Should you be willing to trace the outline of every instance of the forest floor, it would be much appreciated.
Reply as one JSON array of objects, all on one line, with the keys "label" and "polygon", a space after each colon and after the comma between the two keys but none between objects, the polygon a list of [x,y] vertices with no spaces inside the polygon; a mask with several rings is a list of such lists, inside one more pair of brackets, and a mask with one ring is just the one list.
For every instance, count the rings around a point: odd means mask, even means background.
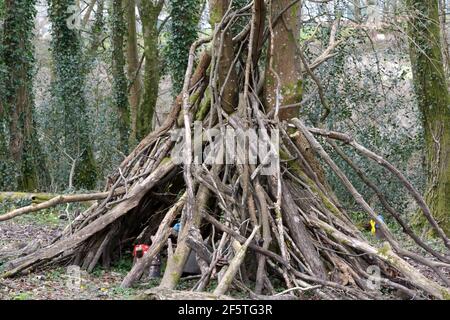
[{"label": "forest floor", "polygon": [[[121,282],[132,266],[132,254],[131,249],[124,252],[124,257],[109,270],[105,270],[97,266],[91,274],[81,271],[81,284],[74,289],[71,285],[67,267],[61,266],[53,266],[27,274],[7,279],[0,279],[0,300],[123,300],[132,299],[149,289],[158,285],[161,279],[154,279],[142,282],[134,288],[124,289],[120,287]],[[8,221],[0,222],[0,249],[9,248],[32,241],[39,240],[43,245],[47,244],[59,234],[69,222],[65,219],[60,219],[61,211],[51,210],[46,210],[42,212],[19,217]],[[197,280],[191,277],[181,278],[177,289],[186,290],[193,287]],[[2,269],[2,261],[0,261],[0,273]],[[236,291],[233,295],[239,295]],[[213,283],[211,289],[215,287]]]},{"label": "forest floor", "polygon": [[[130,268],[132,262],[131,257],[122,259],[120,263],[116,264],[108,271],[97,268],[90,274],[81,272],[81,284],[76,291],[68,285],[69,279],[66,267],[59,266],[38,271],[10,279],[0,279],[0,300],[39,300],[43,299],[58,300],[70,300],[81,299],[98,300],[129,299],[158,283],[148,283],[144,286],[132,289],[120,289],[120,283]],[[42,244],[49,243],[66,225],[68,221],[60,219],[57,212],[46,212],[18,218],[0,223],[0,248],[11,247],[20,243],[25,243],[35,240],[40,240]]]},{"label": "forest floor", "polygon": [[[128,289],[121,289],[120,284],[124,277],[131,268],[132,264],[131,249],[125,250],[124,257],[108,271],[98,267],[91,273],[81,272],[81,282],[75,291],[68,283],[70,279],[67,272],[67,267],[57,266],[35,271],[28,274],[9,279],[0,279],[0,300],[115,300],[132,299],[146,290],[158,285],[159,279],[141,282],[137,287]],[[61,211],[52,210],[20,217],[0,223],[0,249],[6,248],[38,240],[44,245],[48,243],[58,235],[69,222],[65,219],[61,219]],[[178,288],[184,290],[191,288],[198,279],[182,279]],[[417,266],[425,275],[432,276],[432,272],[421,266]],[[232,292],[231,295],[241,298],[247,298],[238,292]],[[410,244],[404,239],[403,243],[407,248]],[[392,299],[393,295],[387,295],[385,299]],[[0,260],[0,272],[3,266]],[[450,272],[445,273],[450,279]],[[381,241],[373,238],[374,242]],[[437,282],[442,281],[433,277]],[[308,299],[316,299],[312,296]]]}]

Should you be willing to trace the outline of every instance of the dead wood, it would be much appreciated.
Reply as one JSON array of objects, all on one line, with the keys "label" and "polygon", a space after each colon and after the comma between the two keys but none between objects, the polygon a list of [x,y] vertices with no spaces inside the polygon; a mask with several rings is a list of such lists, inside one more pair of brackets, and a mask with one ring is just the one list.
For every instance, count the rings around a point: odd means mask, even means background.
[{"label": "dead wood", "polygon": [[203,292],[195,292],[174,290],[168,289],[158,288],[154,288],[146,291],[141,295],[135,298],[139,300],[233,300],[233,298],[229,296],[223,295],[217,295],[213,293]]},{"label": "dead wood", "polygon": [[[291,43],[288,49],[299,59],[294,71],[274,45],[290,39],[287,26],[295,23],[288,14],[297,1],[264,2],[257,0],[237,10],[231,6],[223,7],[211,38],[198,40],[191,47],[182,91],[175,99],[170,114],[161,126],[147,135],[125,159],[107,181],[104,192],[98,194],[62,196],[0,217],[11,217],[77,199],[97,200],[92,206],[78,216],[54,242],[47,246],[14,259],[2,277],[11,277],[22,271],[57,263],[74,263],[90,271],[101,262],[106,266],[134,244],[146,242],[151,248],[133,267],[121,283],[124,288],[138,283],[156,255],[168,251],[167,265],[159,287],[146,292],[141,299],[229,299],[224,294],[232,289],[241,290],[254,299],[303,299],[305,291],[322,299],[379,299],[396,296],[398,292],[415,299],[444,299],[449,297],[450,281],[445,277],[449,269],[449,240],[432,216],[421,195],[397,168],[344,133],[309,127],[301,120],[294,118],[300,102],[297,91],[290,95],[282,87],[308,74],[317,78],[313,72],[318,65],[334,55],[334,49],[343,40],[337,40],[338,20],[332,23],[328,48],[303,70],[298,67],[309,62],[294,51],[303,49]],[[375,193],[382,204],[417,246],[407,250],[385,223],[379,222],[380,229],[386,241],[382,244],[372,244],[358,228],[327,182],[325,172],[332,172],[339,178],[340,186],[349,193],[370,219],[377,219],[375,212],[324,147],[329,142],[337,152]],[[382,166],[399,179],[418,204],[426,218],[446,247],[439,251],[417,236],[366,173],[331,140],[339,140]],[[237,136],[235,147],[245,150],[239,162],[197,162],[195,134],[199,126],[203,129],[214,129],[225,137],[228,130],[234,130]],[[192,250],[201,268],[201,275],[191,291],[175,291]],[[246,134],[249,129],[259,133],[259,141],[268,142],[268,151],[252,162],[248,151],[257,149]],[[175,164],[174,151],[179,150],[179,141],[172,141],[171,132],[176,129],[183,129],[181,136],[184,144],[181,165]],[[231,34],[232,27],[244,17],[250,15],[251,23],[236,35]],[[380,273],[375,291],[369,285],[369,267],[378,268]],[[215,150],[213,139],[205,139],[198,144],[205,150]],[[286,286],[279,295],[274,292],[275,278]],[[212,294],[204,292],[215,278],[219,281]],[[174,239],[170,237],[176,221],[182,226]],[[232,147],[226,146],[223,154],[234,159]],[[272,173],[262,173],[270,164],[274,164]],[[211,46],[197,54],[205,43]],[[268,48],[266,57],[260,53],[264,47]],[[283,73],[290,73],[291,80],[283,78]],[[274,31],[284,34],[276,40]],[[270,140],[275,134],[282,139]],[[426,272],[415,265],[425,266]]]},{"label": "dead wood", "polygon": [[[69,195],[61,195],[49,196],[49,200],[41,202],[28,206],[19,208],[11,211],[5,214],[0,215],[0,221],[5,221],[24,214],[35,212],[45,209],[53,207],[60,204],[69,203],[80,202],[84,202],[102,199],[106,198],[110,192],[100,192],[98,193],[79,194]],[[114,195],[119,195],[124,193],[126,191],[122,188],[120,188],[114,192]],[[32,199],[38,196],[31,195]]]}]

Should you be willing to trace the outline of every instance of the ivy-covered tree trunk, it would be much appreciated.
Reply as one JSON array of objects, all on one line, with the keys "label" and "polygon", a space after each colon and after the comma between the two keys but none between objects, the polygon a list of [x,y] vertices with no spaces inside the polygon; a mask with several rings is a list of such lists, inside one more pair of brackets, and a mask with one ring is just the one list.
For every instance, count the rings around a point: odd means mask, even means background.
[{"label": "ivy-covered tree trunk", "polygon": [[141,99],[142,92],[141,74],[140,76],[139,64],[137,40],[136,23],[136,0],[126,0],[125,3],[126,8],[127,24],[127,74],[130,85],[128,100],[130,111],[130,144],[134,146],[137,142],[136,138],[137,136],[137,120],[139,107]]},{"label": "ivy-covered tree trunk", "polygon": [[447,22],[448,24],[447,17],[447,9],[446,0],[439,0],[439,17],[440,23],[441,39],[442,43],[441,46],[443,55],[444,67],[447,76],[447,80],[450,76],[450,45],[448,39]]},{"label": "ivy-covered tree trunk", "polygon": [[151,130],[152,126],[152,122],[158,95],[158,90],[160,75],[160,66],[158,44],[158,17],[162,9],[164,2],[163,0],[141,0],[138,7],[142,23],[144,43],[145,69],[144,70],[144,92],[137,119],[137,135],[139,140],[146,136]]},{"label": "ivy-covered tree trunk", "polygon": [[426,199],[433,214],[446,233],[450,236],[450,99],[443,64],[438,13],[438,0],[408,0],[409,12],[409,18],[410,54],[413,72],[415,90],[422,116],[426,147],[427,184]]},{"label": "ivy-covered tree trunk", "polygon": [[41,161],[42,157],[35,132],[33,119],[34,99],[32,90],[34,70],[34,47],[32,42],[33,36],[34,21],[36,13],[34,0],[22,0],[16,1],[8,0],[3,4],[5,5],[3,33],[2,58],[4,65],[2,77],[4,93],[2,99],[3,119],[8,123],[9,135],[9,156],[17,168],[17,178],[16,187],[20,190],[31,191],[39,188],[37,162]]},{"label": "ivy-covered tree trunk", "polygon": [[181,91],[183,84],[185,72],[187,66],[189,50],[190,46],[197,38],[199,20],[201,15],[201,6],[202,4],[200,0],[171,0],[170,2],[169,13],[171,17],[170,29],[168,43],[167,59],[171,77],[173,84],[173,92],[175,96]]},{"label": "ivy-covered tree trunk", "polygon": [[91,63],[97,58],[98,49],[102,42],[102,36],[105,30],[104,21],[104,4],[105,0],[97,0],[96,3],[96,7],[94,21],[91,30],[90,42],[89,47],[87,50],[87,57]]},{"label": "ivy-covered tree trunk", "polygon": [[[49,15],[52,26],[52,34],[51,49],[54,66],[54,79],[52,85],[52,93],[54,112],[60,116],[62,129],[56,129],[58,141],[62,141],[62,146],[67,154],[76,161],[73,184],[75,188],[94,189],[97,181],[97,171],[89,129],[89,124],[86,110],[87,106],[85,95],[85,81],[86,67],[83,57],[79,31],[71,24],[69,6],[75,3],[71,0],[49,0]],[[60,169],[69,177],[71,164],[65,161]]]},{"label": "ivy-covered tree trunk", "polygon": [[112,87],[113,97],[113,102],[117,118],[117,125],[119,133],[119,150],[125,154],[128,152],[129,128],[130,117],[129,113],[127,91],[127,79],[125,73],[124,40],[124,38],[126,27],[124,19],[123,4],[122,0],[112,0],[111,20],[112,40],[112,68],[113,82]]},{"label": "ivy-covered tree trunk", "polygon": [[[7,182],[9,176],[9,172],[7,163],[9,158],[8,148],[6,142],[6,119],[5,108],[2,99],[0,99],[0,188],[4,189],[11,183]],[[4,84],[3,77],[5,73],[5,69],[6,67],[3,60],[3,44],[0,40],[0,96],[4,97]],[[4,5],[4,1],[0,0],[0,35],[4,34],[3,33],[3,27]]]}]

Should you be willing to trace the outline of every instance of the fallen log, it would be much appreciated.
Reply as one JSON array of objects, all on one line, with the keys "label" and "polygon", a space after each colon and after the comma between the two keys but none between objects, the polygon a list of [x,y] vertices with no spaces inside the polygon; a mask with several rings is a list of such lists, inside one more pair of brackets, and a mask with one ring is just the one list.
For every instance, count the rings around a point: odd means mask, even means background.
[{"label": "fallen log", "polygon": [[57,196],[58,196],[58,194],[48,193],[39,193],[17,192],[0,192],[0,202],[6,201],[11,200],[9,201],[27,200],[32,202],[32,203],[36,204],[47,201]]},{"label": "fallen log", "polygon": [[226,295],[218,295],[213,293],[205,292],[198,292],[186,291],[174,290],[163,288],[157,287],[159,288],[153,288],[146,291],[142,294],[136,297],[137,300],[235,300],[231,297]]},{"label": "fallen log", "polygon": [[[54,195],[52,196],[48,195],[49,199],[38,204],[33,204],[28,206],[15,209],[5,214],[0,215],[0,221],[5,221],[21,215],[42,210],[53,207],[60,204],[79,202],[84,202],[103,199],[109,195],[109,192],[101,192],[97,193],[78,194],[68,195]],[[114,195],[119,195],[125,192],[125,188],[120,188],[115,191]]]}]

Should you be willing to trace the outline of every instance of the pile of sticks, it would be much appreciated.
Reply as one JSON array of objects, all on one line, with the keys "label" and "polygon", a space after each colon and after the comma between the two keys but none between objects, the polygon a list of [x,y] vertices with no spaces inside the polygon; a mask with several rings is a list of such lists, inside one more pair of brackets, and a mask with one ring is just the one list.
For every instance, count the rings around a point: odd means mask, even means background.
[{"label": "pile of sticks", "polygon": [[[176,289],[191,250],[195,251],[202,275],[191,291],[204,292],[211,284],[212,277],[219,279],[213,295],[223,297],[230,289],[245,290],[252,298],[303,297],[308,291],[323,299],[382,299],[381,291],[393,293],[398,292],[409,298],[431,298],[444,299],[450,296],[450,281],[446,275],[450,267],[449,240],[432,216],[422,197],[400,171],[380,156],[366,148],[346,134],[307,126],[298,118],[278,119],[279,106],[267,113],[263,107],[257,85],[262,75],[255,68],[257,60],[252,53],[257,23],[257,5],[262,1],[256,1],[240,9],[226,11],[212,38],[199,40],[192,45],[183,88],[164,123],[141,142],[108,179],[104,192],[85,198],[98,201],[72,221],[60,236],[47,246],[9,262],[9,268],[1,277],[11,277],[23,271],[56,263],[76,264],[91,272],[98,263],[107,267],[134,243],[151,243],[150,248],[123,279],[122,287],[130,287],[139,280],[156,255],[166,250],[168,254],[167,264],[159,287],[162,291]],[[385,242],[377,246],[370,244],[335,196],[318,169],[320,159],[340,180],[369,218],[377,220],[377,214],[324,149],[323,144],[329,144],[375,193],[386,210],[414,242],[418,250],[405,250],[383,221],[378,222]],[[252,164],[248,159],[241,164],[199,164],[194,161],[192,137],[193,119],[201,121],[203,128],[214,128],[220,131],[255,129],[267,141],[275,134],[280,135],[279,144],[258,164]],[[348,146],[382,166],[396,179],[400,180],[411,195],[446,248],[446,252],[437,251],[416,235],[373,182],[346,154],[342,146]],[[234,63],[240,66],[239,103],[235,111],[226,113],[221,102],[223,87],[218,85],[217,66],[220,62],[224,33],[241,15],[252,14],[252,23],[233,39],[237,51]],[[172,156],[176,144],[171,133],[173,128],[184,128],[183,163],[177,163]],[[181,224],[176,247],[172,248],[170,237],[172,227],[178,220]],[[70,201],[70,196],[63,196],[38,204],[43,208]],[[277,164],[277,169],[272,175],[262,175],[261,171],[269,158]],[[277,296],[274,287],[274,279],[281,281],[286,290]],[[376,288],[372,287],[373,267],[380,271]],[[215,43],[213,49],[198,50],[209,42]],[[8,217],[37,210],[21,208],[19,212]],[[422,273],[417,264],[431,272]],[[212,141],[205,141],[204,147],[212,146]],[[227,264],[217,267],[225,259]]]}]

